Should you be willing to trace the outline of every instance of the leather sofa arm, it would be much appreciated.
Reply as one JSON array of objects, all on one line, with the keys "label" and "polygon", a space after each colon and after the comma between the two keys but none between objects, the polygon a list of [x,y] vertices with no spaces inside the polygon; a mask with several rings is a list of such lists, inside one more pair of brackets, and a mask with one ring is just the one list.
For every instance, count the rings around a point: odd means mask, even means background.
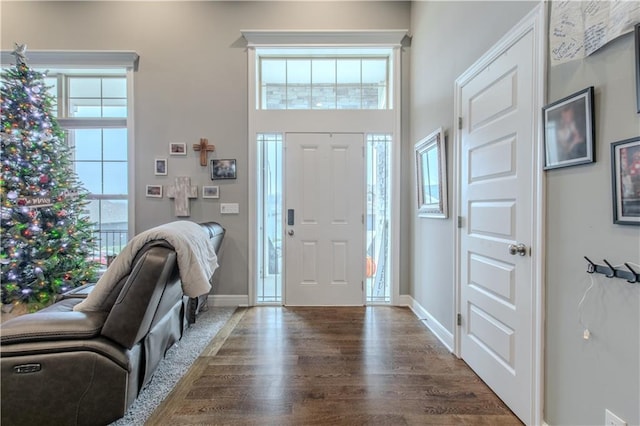
[{"label": "leather sofa arm", "polygon": [[73,311],[65,312],[45,311],[25,315],[6,321],[0,328],[0,341],[2,345],[32,342],[74,339],[87,339],[99,336],[107,314],[103,312],[79,312]]}]

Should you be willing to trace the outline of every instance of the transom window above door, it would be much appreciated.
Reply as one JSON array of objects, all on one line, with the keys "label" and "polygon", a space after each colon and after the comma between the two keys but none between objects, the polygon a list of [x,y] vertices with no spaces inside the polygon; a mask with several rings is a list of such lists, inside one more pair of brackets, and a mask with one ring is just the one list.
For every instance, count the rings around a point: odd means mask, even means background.
[{"label": "transom window above door", "polygon": [[390,97],[391,49],[359,49],[355,51],[348,49],[322,49],[257,49],[258,67],[257,104],[261,110],[337,110],[382,110],[391,109]]}]

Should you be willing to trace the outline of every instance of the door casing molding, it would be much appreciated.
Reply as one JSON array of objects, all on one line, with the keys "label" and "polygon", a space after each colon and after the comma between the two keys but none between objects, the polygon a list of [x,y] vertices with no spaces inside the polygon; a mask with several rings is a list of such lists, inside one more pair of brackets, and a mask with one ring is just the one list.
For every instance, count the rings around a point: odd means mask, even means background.
[{"label": "door casing molding", "polygon": [[[248,107],[248,285],[249,306],[256,305],[256,285],[258,278],[257,262],[258,248],[256,243],[258,234],[257,199],[258,190],[256,134],[262,133],[319,132],[391,133],[393,138],[391,160],[392,164],[390,241],[391,247],[390,265],[391,283],[391,305],[398,305],[400,301],[400,241],[401,191],[402,125],[401,121],[402,91],[402,59],[401,54],[402,44],[409,30],[398,30],[346,31],[278,31],[242,30],[243,37],[247,40],[248,80],[247,85]],[[354,120],[350,120],[350,127],[322,128],[299,128],[299,125],[306,115],[314,112],[302,111],[261,111],[257,109],[256,88],[256,48],[293,47],[308,47],[372,47],[391,48],[393,63],[390,82],[393,86],[392,97],[393,109],[384,111],[350,111]],[[292,125],[288,128],[278,127],[277,123],[286,115]],[[331,111],[319,111],[329,121],[340,112]]]}]

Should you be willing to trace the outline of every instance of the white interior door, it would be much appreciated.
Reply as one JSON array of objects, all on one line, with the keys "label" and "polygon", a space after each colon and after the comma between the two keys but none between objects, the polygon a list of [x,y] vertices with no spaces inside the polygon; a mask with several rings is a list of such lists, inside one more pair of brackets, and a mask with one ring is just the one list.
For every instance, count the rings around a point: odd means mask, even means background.
[{"label": "white interior door", "polygon": [[285,142],[285,305],[362,305],[364,301],[363,283],[364,271],[364,138],[362,134],[288,133]]},{"label": "white interior door", "polygon": [[462,126],[460,133],[459,179],[461,227],[459,231],[460,323],[460,355],[476,372],[525,423],[533,423],[532,405],[535,357],[534,353],[535,307],[534,277],[531,247],[534,241],[535,201],[534,169],[536,158],[537,95],[536,44],[533,31],[528,31],[492,53],[492,59],[463,84],[459,91]]}]

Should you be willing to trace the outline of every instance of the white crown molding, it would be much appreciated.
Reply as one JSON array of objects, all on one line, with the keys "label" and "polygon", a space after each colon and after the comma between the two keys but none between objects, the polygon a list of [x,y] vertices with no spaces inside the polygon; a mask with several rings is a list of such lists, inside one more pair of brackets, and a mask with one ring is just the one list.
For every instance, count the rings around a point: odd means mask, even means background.
[{"label": "white crown molding", "polygon": [[312,45],[319,46],[335,46],[339,45],[360,46],[400,46],[403,40],[408,34],[408,30],[329,30],[319,31],[297,30],[277,31],[279,30],[240,30],[249,47],[282,46],[308,46]]},{"label": "white crown molding", "polygon": [[[82,51],[28,50],[24,53],[27,59],[27,64],[31,67],[90,68],[123,68],[130,69],[137,71],[138,68],[139,56],[136,52],[130,51]],[[12,52],[4,50],[0,52],[0,59],[2,67],[6,67],[16,62]]]}]

